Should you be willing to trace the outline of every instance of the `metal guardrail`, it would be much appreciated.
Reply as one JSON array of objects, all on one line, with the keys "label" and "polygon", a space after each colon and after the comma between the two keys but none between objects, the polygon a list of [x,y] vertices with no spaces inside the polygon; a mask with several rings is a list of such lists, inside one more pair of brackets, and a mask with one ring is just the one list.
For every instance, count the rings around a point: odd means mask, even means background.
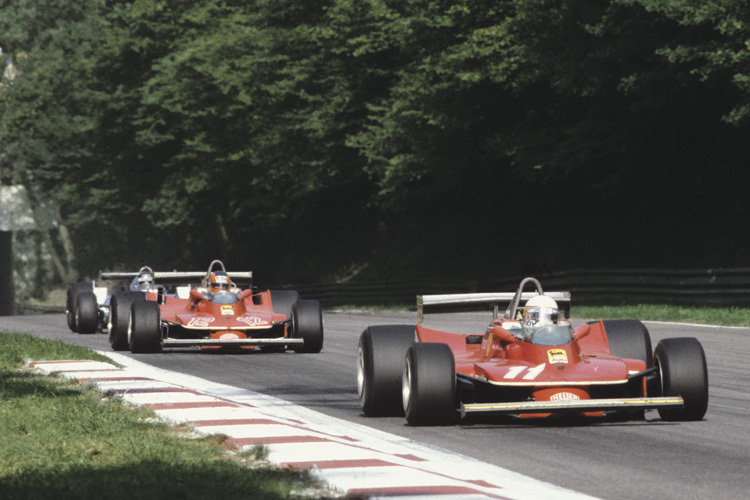
[{"label": "metal guardrail", "polygon": [[[750,307],[750,268],[721,268],[717,269],[632,269],[614,270],[600,269],[563,271],[558,273],[534,276],[542,282],[545,291],[571,291],[573,305],[608,305],[653,303],[660,304]],[[523,276],[483,282],[467,280],[410,280],[373,283],[334,283],[269,285],[260,284],[264,288],[297,290],[302,298],[318,299],[324,307],[349,306],[370,306],[377,305],[407,307],[416,310],[416,295],[432,294],[514,291]],[[27,304],[19,304],[17,314],[36,314],[56,312],[64,312],[64,306],[34,306]]]},{"label": "metal guardrail", "polygon": [[[750,307],[750,268],[721,268],[717,269],[629,269],[615,270],[607,269],[573,270],[537,276],[547,290],[554,291],[563,290],[571,292],[573,304],[619,304],[656,303],[686,305],[736,306]],[[280,288],[296,289],[303,298],[315,298],[327,307],[346,305],[393,305],[415,307],[417,294],[428,294],[513,291],[524,276],[520,276],[484,282],[463,280],[411,280],[374,283],[329,283],[286,285]]]},{"label": "metal guardrail", "polygon": [[581,303],[663,303],[693,305],[709,305],[750,306],[750,268],[728,268],[722,269],[687,270],[679,269],[583,270],[562,272],[547,280],[546,287],[565,286],[573,295],[574,299]]}]

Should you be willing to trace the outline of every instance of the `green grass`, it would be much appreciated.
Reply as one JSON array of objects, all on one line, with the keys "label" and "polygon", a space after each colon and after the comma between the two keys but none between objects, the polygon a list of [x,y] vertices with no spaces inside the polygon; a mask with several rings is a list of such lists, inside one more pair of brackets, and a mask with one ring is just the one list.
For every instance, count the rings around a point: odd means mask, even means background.
[{"label": "green grass", "polygon": [[571,313],[572,317],[584,319],[607,319],[628,318],[644,320],[687,323],[727,326],[750,326],[750,309],[738,307],[694,307],[670,305],[650,305],[591,306],[573,306]]},{"label": "green grass", "polygon": [[197,499],[212,498],[275,499],[304,498],[297,492],[316,487],[313,478],[306,472],[275,468],[258,461],[267,450],[259,447],[241,454],[227,452],[225,436],[198,437],[187,428],[175,427],[156,421],[151,410],[130,406],[118,398],[102,399],[101,394],[90,386],[57,377],[44,376],[23,368],[27,360],[81,359],[110,360],[87,349],[19,334],[0,332],[0,498],[27,499]]}]

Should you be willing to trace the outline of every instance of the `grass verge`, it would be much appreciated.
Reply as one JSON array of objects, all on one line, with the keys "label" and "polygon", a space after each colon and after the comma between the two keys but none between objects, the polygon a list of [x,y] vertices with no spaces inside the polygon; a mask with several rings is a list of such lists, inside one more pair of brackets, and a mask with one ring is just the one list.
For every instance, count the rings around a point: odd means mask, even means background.
[{"label": "grass verge", "polygon": [[126,404],[119,398],[102,399],[101,394],[92,387],[61,378],[40,375],[24,368],[27,360],[84,359],[112,361],[88,349],[20,334],[0,332],[0,474],[0,498],[27,499],[182,499],[222,498],[227,499],[270,499],[329,498],[316,489],[315,479],[306,472],[271,467],[257,460],[265,452],[261,447],[242,454],[227,452],[224,436],[197,437],[186,428],[174,427],[155,421],[152,410]]},{"label": "grass verge", "polygon": [[738,307],[692,307],[672,305],[641,304],[639,305],[598,306],[574,306],[570,314],[575,318],[602,319],[632,318],[647,321],[657,321],[726,326],[750,326],[750,309]]},{"label": "grass verge", "polygon": [[[698,307],[654,304],[622,305],[609,306],[605,305],[574,305],[571,312],[572,317],[578,319],[639,319],[645,321],[658,321],[723,326],[750,326],[750,308],[738,307]],[[415,311],[415,309],[408,307],[400,307],[370,306],[366,307],[348,306],[340,306],[333,309],[338,312],[371,312],[386,313],[390,311]]]}]

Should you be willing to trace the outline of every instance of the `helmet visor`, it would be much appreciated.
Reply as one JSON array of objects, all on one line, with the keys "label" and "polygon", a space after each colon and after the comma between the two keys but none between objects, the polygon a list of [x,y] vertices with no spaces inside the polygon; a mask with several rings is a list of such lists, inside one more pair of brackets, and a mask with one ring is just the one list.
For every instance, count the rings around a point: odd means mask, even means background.
[{"label": "helmet visor", "polygon": [[211,284],[211,287],[219,289],[224,289],[228,288],[229,279],[227,275],[222,274],[218,274],[213,277]]},{"label": "helmet visor", "polygon": [[150,290],[153,281],[151,275],[147,274],[143,274],[138,276],[137,281],[138,285],[137,285],[139,290]]},{"label": "helmet visor", "polygon": [[534,327],[543,325],[556,324],[559,319],[559,311],[555,308],[540,306],[524,307],[523,322],[526,327]]}]

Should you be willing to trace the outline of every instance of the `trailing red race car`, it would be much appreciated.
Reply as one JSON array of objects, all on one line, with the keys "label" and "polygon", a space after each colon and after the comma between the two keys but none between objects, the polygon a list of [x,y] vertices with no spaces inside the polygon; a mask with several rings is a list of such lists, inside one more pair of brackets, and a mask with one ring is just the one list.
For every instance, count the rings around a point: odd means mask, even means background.
[{"label": "trailing red race car", "polygon": [[[657,409],[663,420],[702,420],[708,405],[708,378],[704,350],[695,338],[673,338],[661,340],[652,354],[650,336],[645,326],[638,320],[601,320],[572,328],[569,320],[570,292],[543,293],[541,284],[535,278],[525,278],[514,293],[431,295],[418,297],[418,325],[371,325],[362,334],[359,341],[357,383],[361,406],[366,416],[390,416],[404,414],[410,425],[447,425],[470,413],[498,413],[524,418],[570,415],[597,417],[613,415],[621,419],[643,419],[645,410]],[[482,334],[458,334],[427,328],[423,324],[423,313],[483,309],[492,308],[494,318]],[[509,304],[501,318],[498,311],[499,304]],[[526,285],[533,286],[534,292],[523,292]]]},{"label": "trailing red race car", "polygon": [[[222,262],[215,259],[206,272],[153,272],[153,280],[161,286],[146,292],[123,291],[114,293],[110,301],[109,338],[112,348],[117,351],[129,349],[135,353],[159,352],[164,347],[240,348],[279,352],[291,347],[295,352],[318,353],[323,347],[323,326],[320,304],[314,300],[300,300],[296,291],[257,291],[251,286],[252,272],[237,272],[227,273]],[[177,285],[174,295],[165,294],[163,285]],[[244,290],[234,283],[248,284]],[[189,285],[199,280],[201,284],[196,287]],[[120,278],[129,276],[134,273],[124,273]]]}]

